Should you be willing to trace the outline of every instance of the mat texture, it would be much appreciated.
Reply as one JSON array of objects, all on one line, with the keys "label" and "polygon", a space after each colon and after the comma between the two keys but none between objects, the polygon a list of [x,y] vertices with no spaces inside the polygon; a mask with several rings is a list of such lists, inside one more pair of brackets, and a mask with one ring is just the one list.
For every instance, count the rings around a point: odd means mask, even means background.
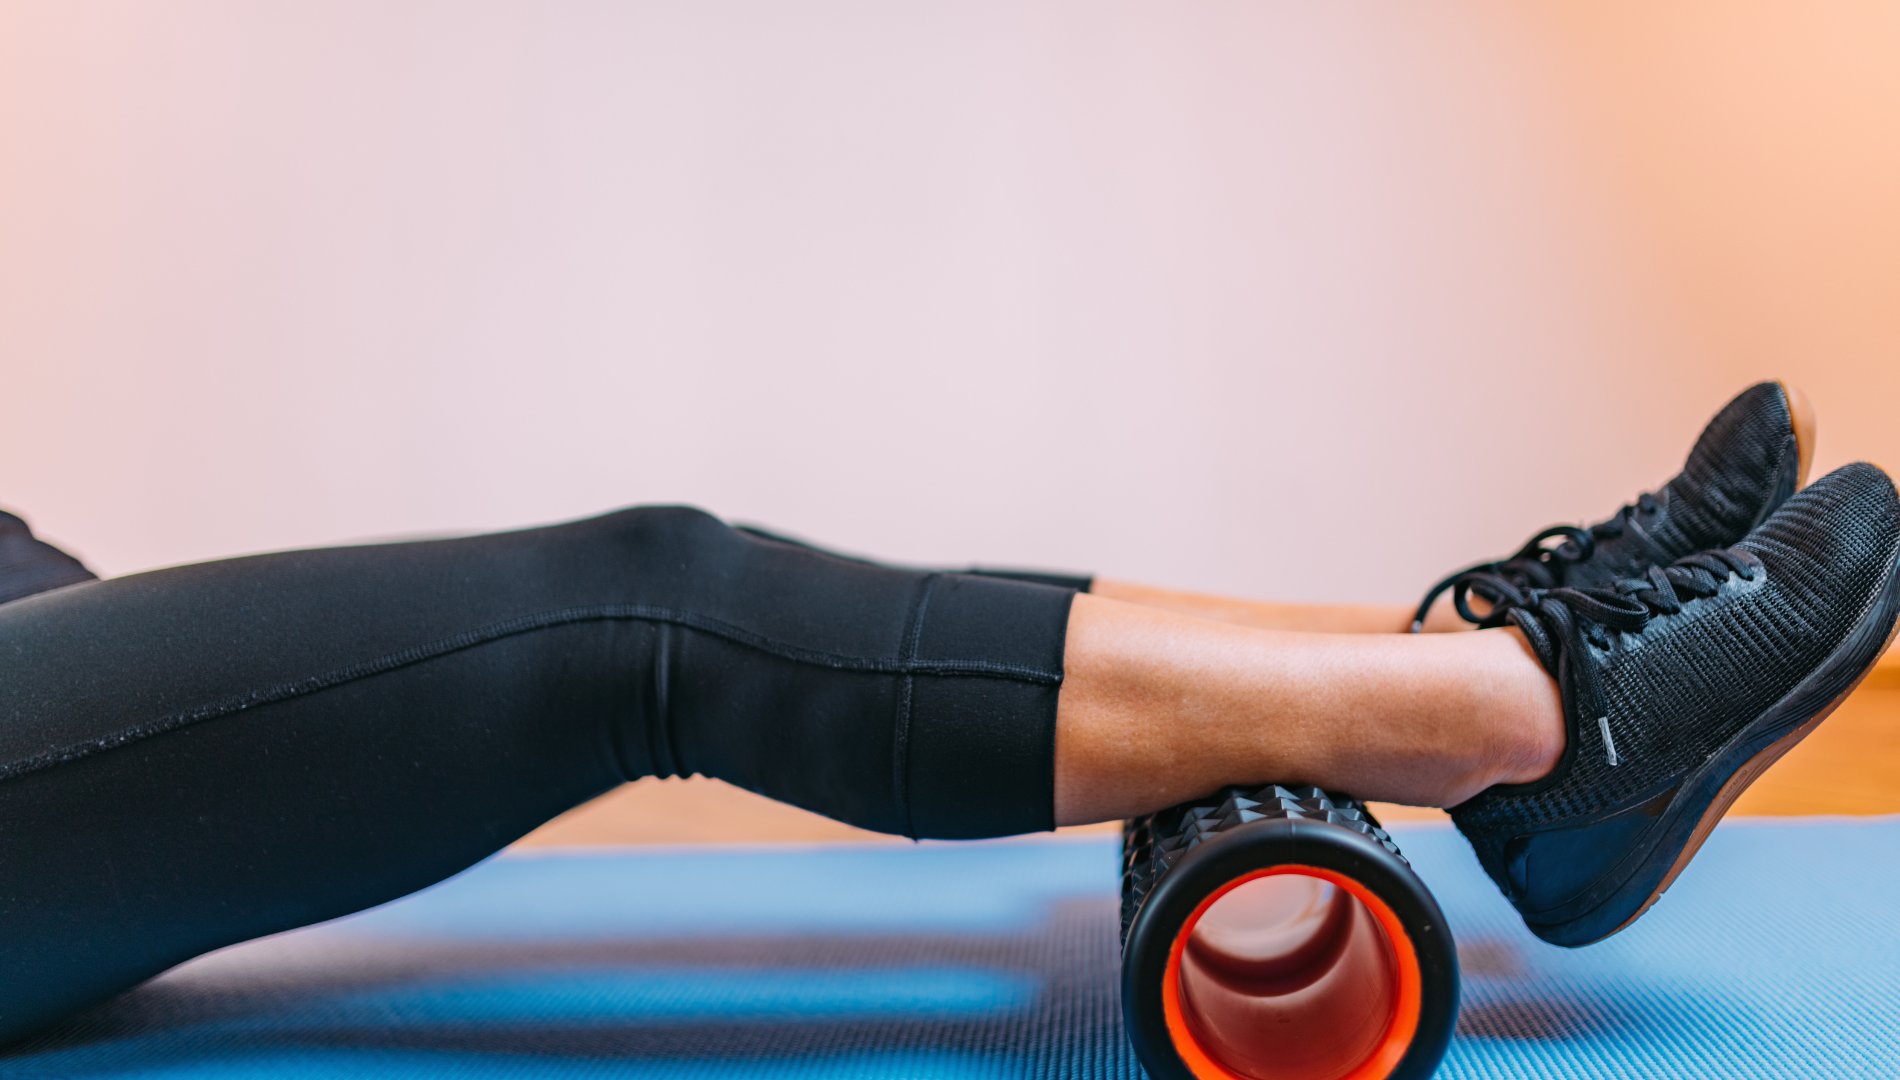
[{"label": "mat texture", "polygon": [[[1120,1034],[1115,984],[1117,850],[1111,838],[739,850],[684,849],[504,856],[419,895],[349,919],[235,947],[187,965],[0,1057],[4,1077],[541,1078],[1121,1078],[1141,1075]],[[1543,945],[1524,932],[1453,831],[1396,828],[1397,839],[1437,893],[1459,937],[1466,989],[1458,1035],[1441,1077],[1892,1077],[1900,1074],[1900,821],[1724,825],[1662,903],[1632,930],[1575,953]]]}]

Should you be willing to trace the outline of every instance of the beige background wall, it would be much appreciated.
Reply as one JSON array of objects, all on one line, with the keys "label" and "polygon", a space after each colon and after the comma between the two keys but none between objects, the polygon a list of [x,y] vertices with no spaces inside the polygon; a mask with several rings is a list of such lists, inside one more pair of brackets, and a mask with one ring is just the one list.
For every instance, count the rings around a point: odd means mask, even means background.
[{"label": "beige background wall", "polygon": [[1607,2],[1537,5],[1541,55],[1564,87],[1575,127],[1568,136],[1588,163],[1592,188],[1615,221],[1627,256],[1618,269],[1623,288],[1647,293],[1683,332],[1668,360],[1732,373],[1738,381],[1779,372],[1798,380],[1822,406],[1823,466],[1864,457],[1900,466],[1900,171],[1900,6],[1846,0],[1788,3],[1765,0],[1673,0],[1663,3]]},{"label": "beige background wall", "polygon": [[[1861,367],[1891,368],[1893,248],[1798,168],[1773,183],[1734,163],[1776,162],[1787,139],[1834,149],[1826,173],[1875,133],[1892,149],[1892,95],[1816,135],[1810,116],[1862,95],[1836,64],[1808,56],[1839,37],[1870,64],[1877,51],[1845,5],[1804,39],[1761,29],[1756,46],[1800,52],[1780,65],[1746,63],[1716,6],[1665,21],[1631,6],[1349,3],[964,1],[390,2],[254,5],[227,0],[0,0],[0,498],[111,573],[270,547],[512,526],[673,499],[894,558],[1050,564],[1190,586],[1300,599],[1403,600],[1445,568],[1505,549],[1550,520],[1595,517],[1670,474],[1704,417],[1749,377],[1795,371],[1823,411],[1823,464],[1893,443]],[[1864,175],[1849,193],[1890,232],[1895,215]],[[1783,258],[1815,240],[1860,262]],[[1780,99],[1782,82],[1803,91],[1765,120],[1751,102]],[[1816,286],[1816,260],[1853,290]],[[1679,145],[1707,122],[1711,152]]]}]

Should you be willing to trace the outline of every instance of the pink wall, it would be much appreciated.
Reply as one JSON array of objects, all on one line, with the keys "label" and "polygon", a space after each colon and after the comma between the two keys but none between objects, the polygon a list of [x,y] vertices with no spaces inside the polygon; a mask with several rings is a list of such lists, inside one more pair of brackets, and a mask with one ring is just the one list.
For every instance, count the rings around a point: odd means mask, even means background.
[{"label": "pink wall", "polygon": [[1821,468],[1866,458],[1900,469],[1900,179],[1900,5],[1849,0],[1566,0],[1537,7],[1542,48],[1578,119],[1571,137],[1592,166],[1592,178],[1628,242],[1619,275],[1626,289],[1650,294],[1686,332],[1671,360],[1731,372],[1736,382],[1779,375],[1804,385],[1822,413]]},{"label": "pink wall", "polygon": [[[1583,108],[1596,57],[1563,33],[1490,3],[1065,0],[643,0],[404,0],[262,5],[226,0],[10,0],[0,17],[0,499],[110,573],[281,546],[504,527],[578,516],[633,502],[679,500],[892,558],[1078,566],[1121,577],[1287,598],[1403,601],[1451,566],[1501,552],[1550,521],[1598,517],[1671,473],[1707,415],[1778,353],[1729,359],[1698,305],[1652,284],[1672,267],[1612,168],[1622,128]],[[1815,392],[1824,420],[1855,390]]]}]

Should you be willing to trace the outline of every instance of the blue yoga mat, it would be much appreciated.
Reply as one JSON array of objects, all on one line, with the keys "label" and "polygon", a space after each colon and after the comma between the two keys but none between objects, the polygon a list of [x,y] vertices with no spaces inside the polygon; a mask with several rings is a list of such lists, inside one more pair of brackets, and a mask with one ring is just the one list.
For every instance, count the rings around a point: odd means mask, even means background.
[{"label": "blue yoga mat", "polygon": [[[1116,843],[1095,839],[749,849],[657,849],[501,856],[433,889],[358,916],[235,947],[187,965],[0,1057],[4,1077],[539,1078],[853,1078],[903,1080],[1141,1076],[1121,1035],[1116,997]],[[1450,829],[1400,827],[1398,840],[1442,902],[1459,940],[1466,990],[1457,1037],[1441,1077],[1899,1077],[1900,1065],[1900,820],[1724,824],[1664,901],[1627,933],[1582,951],[1557,950],[1528,936]]]}]

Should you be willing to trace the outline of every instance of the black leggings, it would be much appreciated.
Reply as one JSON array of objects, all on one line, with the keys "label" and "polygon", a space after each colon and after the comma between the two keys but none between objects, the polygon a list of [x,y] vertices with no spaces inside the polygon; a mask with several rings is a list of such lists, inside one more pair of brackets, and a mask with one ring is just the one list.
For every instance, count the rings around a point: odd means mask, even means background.
[{"label": "black leggings", "polygon": [[563,526],[458,540],[289,552],[66,586],[0,605],[0,1041],[22,1035],[215,947],[354,912],[454,875],[568,808],[631,778],[702,773],[866,828],[911,836],[967,838],[1052,828],[1054,726],[1071,589],[1022,580],[888,569],[734,529],[689,508],[641,508]]}]

